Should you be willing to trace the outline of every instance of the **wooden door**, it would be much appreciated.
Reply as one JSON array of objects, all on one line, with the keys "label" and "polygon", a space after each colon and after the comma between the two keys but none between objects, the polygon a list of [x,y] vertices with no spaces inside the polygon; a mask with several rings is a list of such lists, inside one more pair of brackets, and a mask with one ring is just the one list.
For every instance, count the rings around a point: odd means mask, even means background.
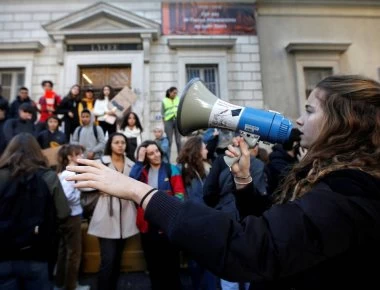
[{"label": "wooden door", "polygon": [[112,66],[110,67],[80,67],[80,80],[79,82],[82,89],[93,88],[96,95],[100,92],[101,88],[106,85],[110,85],[114,89],[116,93],[126,86],[131,87],[131,67],[126,66],[122,67],[118,66]]}]

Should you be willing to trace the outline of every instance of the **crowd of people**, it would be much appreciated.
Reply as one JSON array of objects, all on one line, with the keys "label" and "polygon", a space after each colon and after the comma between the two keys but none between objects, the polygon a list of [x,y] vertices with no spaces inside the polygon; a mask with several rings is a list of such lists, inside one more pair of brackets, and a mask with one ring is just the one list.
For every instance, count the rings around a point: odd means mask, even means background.
[{"label": "crowd of people", "polygon": [[[49,289],[52,282],[56,289],[90,289],[87,285],[78,285],[81,257],[81,224],[85,218],[89,224],[87,233],[98,238],[100,249],[100,263],[97,285],[99,290],[116,290],[118,281],[122,253],[129,238],[139,233],[152,290],[181,290],[180,257],[185,255],[194,290],[239,289],[317,289],[340,282],[345,285],[366,285],[376,276],[366,261],[379,257],[377,244],[380,238],[376,230],[379,225],[380,159],[380,83],[358,76],[333,76],[322,80],[308,98],[304,114],[296,121],[300,129],[293,129],[287,143],[274,145],[271,152],[266,152],[258,143],[251,149],[235,132],[214,128],[195,132],[189,137],[176,139],[178,156],[175,161],[170,154],[173,135],[177,136],[176,122],[178,103],[178,90],[173,87],[168,89],[162,103],[163,122],[152,130],[153,139],[144,140],[142,126],[137,113],[129,112],[120,118],[109,106],[114,91],[109,85],[103,88],[99,97],[94,98],[94,91],[89,89],[80,97],[80,87],[76,84],[62,100],[53,90],[53,82],[42,82],[45,93],[37,105],[32,102],[24,88],[10,107],[0,98],[0,115],[3,119],[4,150],[0,158],[0,236],[0,245],[4,250],[0,258],[0,285],[3,289]],[[59,147],[55,171],[50,168],[41,149]],[[222,158],[226,155],[240,159],[229,168]],[[39,206],[29,207],[36,204],[34,193],[38,193]],[[29,224],[24,221],[26,214],[31,216]],[[63,120],[64,133],[58,129]],[[233,149],[239,145],[241,156]],[[47,214],[53,222],[47,223]]]},{"label": "crowd of people", "polygon": [[[153,128],[152,139],[144,140],[142,133],[143,129],[139,116],[134,111],[129,111],[123,116],[117,116],[110,103],[115,94],[111,86],[104,86],[96,98],[92,89],[86,89],[82,97],[79,85],[74,85],[63,99],[53,91],[53,82],[44,80],[42,87],[44,94],[37,103],[32,101],[26,88],[20,88],[18,97],[9,106],[3,97],[0,102],[0,112],[4,126],[1,130],[4,136],[2,145],[3,151],[18,136],[34,150],[53,148],[57,148],[57,164],[51,168],[55,170],[61,186],[56,188],[61,199],[65,197],[67,206],[70,210],[66,217],[60,216],[56,223],[57,232],[54,250],[50,254],[47,261],[48,269],[47,277],[54,281],[55,289],[88,289],[88,286],[78,284],[82,250],[81,225],[85,219],[88,223],[88,234],[98,237],[100,252],[100,264],[98,276],[98,289],[116,290],[122,254],[129,237],[140,233],[142,247],[153,290],[160,289],[180,289],[180,255],[186,257],[194,289],[239,289],[239,284],[221,280],[173,245],[162,230],[144,219],[144,211],[133,202],[102,193],[92,188],[75,189],[74,183],[66,180],[74,174],[65,167],[78,165],[77,158],[84,158],[94,160],[114,170],[148,184],[176,197],[182,201],[189,200],[221,210],[231,215],[234,220],[239,220],[239,215],[232,192],[233,183],[222,157],[235,134],[229,131],[214,128],[203,131],[194,132],[193,136],[182,138],[178,131],[176,120],[179,101],[178,91],[174,86],[168,89],[162,103],[163,122]],[[262,195],[267,195],[267,186],[271,168],[265,158],[261,161],[258,154],[259,148],[258,144],[251,151],[252,175]],[[178,156],[177,160],[171,160],[171,146],[174,135],[176,141]],[[49,167],[39,153],[41,166],[47,173]],[[299,144],[299,139],[292,137],[290,143]],[[294,163],[298,157],[294,155],[290,160]],[[30,171],[24,171],[23,176],[31,175]],[[28,157],[22,151],[16,153]],[[56,265],[54,280],[52,272]],[[7,170],[13,171],[7,163]],[[4,155],[13,154],[6,151]]]}]

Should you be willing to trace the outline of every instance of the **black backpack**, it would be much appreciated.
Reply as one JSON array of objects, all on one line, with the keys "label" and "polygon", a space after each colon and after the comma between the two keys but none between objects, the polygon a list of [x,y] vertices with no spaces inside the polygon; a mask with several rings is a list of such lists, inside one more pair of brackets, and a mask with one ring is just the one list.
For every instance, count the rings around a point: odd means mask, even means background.
[{"label": "black backpack", "polygon": [[53,197],[43,177],[45,170],[37,170],[36,172],[15,178],[10,178],[0,189],[0,248],[1,250],[0,259],[32,259],[43,260],[47,258],[52,243],[55,230],[55,209],[53,201]]}]

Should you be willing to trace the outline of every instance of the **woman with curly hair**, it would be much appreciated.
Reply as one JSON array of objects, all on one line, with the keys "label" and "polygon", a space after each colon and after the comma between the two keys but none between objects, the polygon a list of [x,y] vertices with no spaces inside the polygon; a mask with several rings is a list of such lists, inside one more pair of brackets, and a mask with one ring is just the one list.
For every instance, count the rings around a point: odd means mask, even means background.
[{"label": "woman with curly hair", "polygon": [[207,154],[208,152],[205,145],[200,137],[195,136],[189,138],[186,142],[181,150],[179,155],[177,159],[177,164],[181,165],[182,171],[182,176],[186,189],[186,198],[198,202],[203,203],[203,194],[202,189],[205,178],[209,172],[211,167],[207,159]]},{"label": "woman with curly hair", "polygon": [[[178,164],[182,167],[182,177],[185,187],[185,199],[193,201],[198,203],[205,204],[203,200],[203,186],[207,175],[210,171],[210,165],[207,159],[208,150],[206,149],[206,145],[199,136],[195,136],[189,138],[183,146],[177,159]],[[188,262],[193,288],[195,290],[205,289],[210,290],[216,290],[216,277],[192,259],[190,258]]]},{"label": "woman with curly hair", "polygon": [[[264,204],[260,201],[249,173],[249,153],[247,145],[242,138],[236,138],[233,143],[241,149],[241,157],[231,168],[236,186],[235,197],[243,219],[239,222],[234,222],[223,213],[190,202],[182,203],[160,191],[150,192],[151,187],[114,173],[92,161],[82,161],[87,167],[75,167],[70,169],[83,173],[72,178],[81,182],[77,186],[92,186],[124,198],[131,198],[145,208],[145,218],[160,226],[171,242],[190,252],[197,261],[223,278],[235,281],[251,281],[251,289],[258,289],[260,283],[268,289],[371,289],[378,278],[378,269],[371,264],[378,262],[380,255],[380,83],[362,76],[348,75],[344,76],[331,76],[319,82],[306,101],[305,111],[297,121],[301,134],[301,146],[308,149],[306,156],[294,167],[285,180],[276,205]],[[226,153],[230,156],[239,156],[231,145]],[[261,212],[255,216],[251,213],[261,204]]]}]

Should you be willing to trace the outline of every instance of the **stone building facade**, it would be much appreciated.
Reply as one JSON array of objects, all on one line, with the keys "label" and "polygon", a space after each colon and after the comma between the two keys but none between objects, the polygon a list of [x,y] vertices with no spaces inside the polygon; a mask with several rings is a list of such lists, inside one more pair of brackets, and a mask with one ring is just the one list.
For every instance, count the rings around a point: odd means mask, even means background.
[{"label": "stone building facade", "polygon": [[177,86],[180,92],[185,86],[192,71],[197,70],[203,76],[211,71],[216,83],[215,95],[234,104],[279,111],[293,120],[302,112],[307,95],[319,79],[332,73],[362,74],[379,80],[380,56],[380,3],[376,0],[249,0],[215,1],[215,3],[243,3],[255,6],[255,19],[257,26],[257,35],[162,35],[162,0],[122,1],[72,0],[62,1],[50,0],[3,0],[0,4],[0,80],[4,91],[12,100],[17,92],[17,87],[24,85],[30,89],[32,98],[37,100],[42,93],[40,82],[48,78],[56,84],[55,89],[60,95],[66,95],[74,83],[87,84],[83,74],[100,82],[117,79],[119,84],[128,83],[139,96],[133,108],[143,119],[147,138],[152,127],[160,122],[160,103],[168,87]]},{"label": "stone building facade", "polygon": [[380,34],[380,2],[376,0],[299,0],[295,1],[285,0],[257,0],[258,35],[259,41],[264,103],[266,108],[274,108],[295,120],[304,109],[305,101],[309,92],[321,78],[331,74],[361,74],[379,81],[380,77]]},{"label": "stone building facade", "polygon": [[[72,85],[77,83],[90,86],[83,75],[100,82],[109,74],[109,80],[118,81],[121,87],[123,82],[127,82],[137,94],[138,98],[133,108],[142,118],[147,135],[160,118],[161,101],[167,88],[174,86],[178,87],[180,93],[188,81],[190,69],[198,69],[203,75],[211,69],[217,84],[216,94],[221,98],[235,104],[260,108],[264,106],[262,90],[260,57],[258,39],[257,35],[223,35],[219,36],[177,35],[161,35],[162,1],[115,1],[99,2],[95,0],[40,1],[4,0],[0,5],[0,82],[3,86],[3,93],[13,99],[17,93],[17,88],[23,85],[29,88],[33,99],[37,100],[43,93],[40,84],[44,79],[52,80],[55,84],[54,89],[61,95],[66,95]],[[249,1],[253,6],[255,1]]]}]

